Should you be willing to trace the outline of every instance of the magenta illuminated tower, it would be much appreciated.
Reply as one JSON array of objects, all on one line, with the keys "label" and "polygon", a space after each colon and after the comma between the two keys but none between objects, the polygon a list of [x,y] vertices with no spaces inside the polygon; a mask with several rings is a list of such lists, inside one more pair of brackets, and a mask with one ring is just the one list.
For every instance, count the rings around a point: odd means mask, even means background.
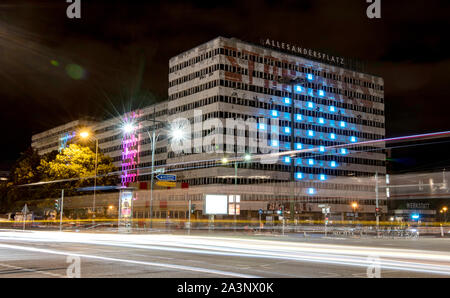
[{"label": "magenta illuminated tower", "polygon": [[124,123],[128,124],[129,130],[124,132],[122,144],[122,164],[121,187],[127,187],[130,183],[137,182],[139,159],[140,147],[139,132],[138,134],[139,127],[136,123],[139,116],[139,112],[132,112],[124,117]]}]

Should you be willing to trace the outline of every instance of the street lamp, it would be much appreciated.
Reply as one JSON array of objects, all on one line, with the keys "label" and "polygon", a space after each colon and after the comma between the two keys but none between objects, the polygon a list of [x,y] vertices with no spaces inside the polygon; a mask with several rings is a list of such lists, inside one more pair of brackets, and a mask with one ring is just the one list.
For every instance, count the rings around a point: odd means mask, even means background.
[{"label": "street lamp", "polygon": [[[148,129],[146,131],[151,141],[151,150],[152,154],[151,161],[151,170],[150,193],[150,211],[149,215],[150,223],[150,229],[152,229],[153,205],[153,194],[154,174],[155,152],[156,147],[156,143],[160,135],[160,131],[157,135],[155,129],[157,123],[167,124],[167,121],[160,121],[155,119],[156,115],[156,110],[154,107],[153,115],[153,119],[144,121],[144,122],[148,121],[153,122],[152,129],[152,134]],[[179,126],[177,127],[173,126],[169,133],[173,141],[182,141],[185,137],[185,133],[183,127]],[[123,131],[126,133],[130,133],[134,131],[135,127],[133,123],[126,123],[123,127]]]},{"label": "street lamp", "polygon": [[449,207],[445,206],[440,210],[441,211],[439,212],[444,214],[444,221],[446,224],[447,218],[447,214],[448,208]]},{"label": "street lamp", "polygon": [[[233,199],[234,205],[234,231],[236,231],[237,212],[236,205],[237,207],[237,195],[234,195],[234,201]],[[235,175],[235,186],[237,186],[237,168],[238,160],[237,153],[236,151],[234,163]],[[243,156],[244,161],[250,161],[251,159],[251,155],[247,153]],[[228,163],[228,159],[225,157],[223,157],[221,161],[223,165]]]},{"label": "street lamp", "polygon": [[96,143],[95,163],[95,167],[94,184],[93,204],[93,224],[95,221],[95,217],[96,217],[95,213],[96,207],[95,208],[96,198],[96,182],[97,174],[98,154],[98,138],[91,136],[91,134],[87,131],[83,131],[81,132],[80,133],[80,137],[83,139],[87,139],[90,137],[94,139]]},{"label": "street lamp", "polygon": [[351,205],[353,209],[354,216],[354,220],[356,223],[356,209],[358,208],[358,204],[355,202],[354,201]]}]

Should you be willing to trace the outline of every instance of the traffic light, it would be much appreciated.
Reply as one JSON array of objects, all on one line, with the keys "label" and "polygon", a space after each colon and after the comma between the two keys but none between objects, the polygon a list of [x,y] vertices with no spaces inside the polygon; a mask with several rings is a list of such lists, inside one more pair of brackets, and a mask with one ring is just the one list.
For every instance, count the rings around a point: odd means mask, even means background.
[{"label": "traffic light", "polygon": [[380,216],[381,214],[381,208],[376,208],[375,210],[375,214],[376,216]]},{"label": "traffic light", "polygon": [[54,206],[57,211],[59,210],[59,199],[55,199]]}]

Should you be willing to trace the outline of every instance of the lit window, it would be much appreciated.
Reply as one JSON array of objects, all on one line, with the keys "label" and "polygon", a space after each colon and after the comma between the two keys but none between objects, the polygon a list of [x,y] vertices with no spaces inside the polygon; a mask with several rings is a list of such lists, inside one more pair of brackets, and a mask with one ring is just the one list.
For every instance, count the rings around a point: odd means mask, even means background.
[{"label": "lit window", "polygon": [[319,176],[319,180],[323,181],[326,180],[326,175],[324,174],[320,174]]},{"label": "lit window", "polygon": [[291,132],[291,128],[289,127],[284,127],[284,132],[286,133],[290,133]]},{"label": "lit window", "polygon": [[313,102],[308,102],[307,105],[308,108],[313,108],[314,106]]},{"label": "lit window", "polygon": [[290,104],[291,103],[291,99],[287,97],[286,98],[285,96],[284,101],[286,104]]},{"label": "lit window", "polygon": [[357,140],[355,136],[351,136],[350,141],[353,142],[357,142]]},{"label": "lit window", "polygon": [[301,86],[297,86],[295,87],[297,92],[302,92],[303,91]]},{"label": "lit window", "polygon": [[325,122],[324,118],[320,117],[319,119],[318,117],[318,121],[320,124],[324,124]]},{"label": "lit window", "polygon": [[310,165],[314,165],[314,160],[312,159],[308,159],[308,164]]},{"label": "lit window", "polygon": [[316,190],[313,188],[308,188],[307,193],[308,191],[308,194],[312,195],[316,193]]},{"label": "lit window", "polygon": [[334,133],[330,133],[330,139],[334,139],[332,140],[336,139],[336,135]]},{"label": "lit window", "polygon": [[298,114],[296,114],[296,120],[299,121],[303,120],[303,119],[302,115]]},{"label": "lit window", "polygon": [[319,90],[319,96],[324,96],[324,91],[323,90]]},{"label": "lit window", "polygon": [[319,150],[320,152],[324,152],[325,151],[325,147],[323,146],[319,146]]},{"label": "lit window", "polygon": [[308,130],[308,136],[313,137],[314,135],[314,131],[312,130]]},{"label": "lit window", "polygon": [[303,173],[298,172],[295,174],[295,178],[298,180],[300,180],[304,178],[304,177]]},{"label": "lit window", "polygon": [[336,110],[337,109],[333,106],[330,106],[329,108],[330,112],[335,112]]},{"label": "lit window", "polygon": [[271,146],[276,147],[280,146],[279,145],[279,144],[278,140],[272,140],[271,142]]},{"label": "lit window", "polygon": [[313,75],[312,74],[308,74],[307,77],[308,80],[313,80]]},{"label": "lit window", "polygon": [[346,128],[344,127],[346,127],[346,123],[344,121],[340,121],[340,127]]},{"label": "lit window", "polygon": [[273,110],[272,109],[271,114],[273,117],[278,117],[279,114],[277,110]]},{"label": "lit window", "polygon": [[331,161],[330,164],[330,166],[334,168],[335,167],[337,167],[337,165],[336,161]]},{"label": "lit window", "polygon": [[340,153],[344,155],[348,153],[347,149],[345,148],[341,148],[340,151]]},{"label": "lit window", "polygon": [[263,123],[259,123],[258,126],[259,129],[262,130],[266,130],[266,125]]},{"label": "lit window", "polygon": [[284,159],[284,163],[289,164],[291,162],[291,158],[289,156],[285,156],[287,157],[284,157],[283,161]]},{"label": "lit window", "polygon": [[300,143],[296,143],[295,146],[296,149],[298,150],[302,149],[302,144]]}]

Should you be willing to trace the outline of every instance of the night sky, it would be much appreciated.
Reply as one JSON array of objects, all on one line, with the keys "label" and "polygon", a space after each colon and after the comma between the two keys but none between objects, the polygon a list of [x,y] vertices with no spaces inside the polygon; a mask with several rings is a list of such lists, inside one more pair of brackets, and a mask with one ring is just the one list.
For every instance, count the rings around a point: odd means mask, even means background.
[{"label": "night sky", "polygon": [[[388,137],[417,133],[450,130],[449,112],[450,34],[450,1],[404,1],[382,0],[382,19],[368,19],[366,15],[367,0],[260,1],[256,0],[191,2],[185,1],[107,1],[81,0],[82,8],[81,19],[67,19],[65,0],[44,1],[0,0],[0,88],[1,154],[0,169],[5,169],[31,144],[31,135],[86,115],[105,119],[167,98],[168,62],[169,58],[219,36],[232,37],[256,43],[262,38],[269,38],[368,62],[368,72],[384,77],[385,82],[386,126]],[[403,164],[416,169],[447,159],[444,155],[450,152],[450,146],[445,143],[438,146],[407,147],[393,154]]]}]

